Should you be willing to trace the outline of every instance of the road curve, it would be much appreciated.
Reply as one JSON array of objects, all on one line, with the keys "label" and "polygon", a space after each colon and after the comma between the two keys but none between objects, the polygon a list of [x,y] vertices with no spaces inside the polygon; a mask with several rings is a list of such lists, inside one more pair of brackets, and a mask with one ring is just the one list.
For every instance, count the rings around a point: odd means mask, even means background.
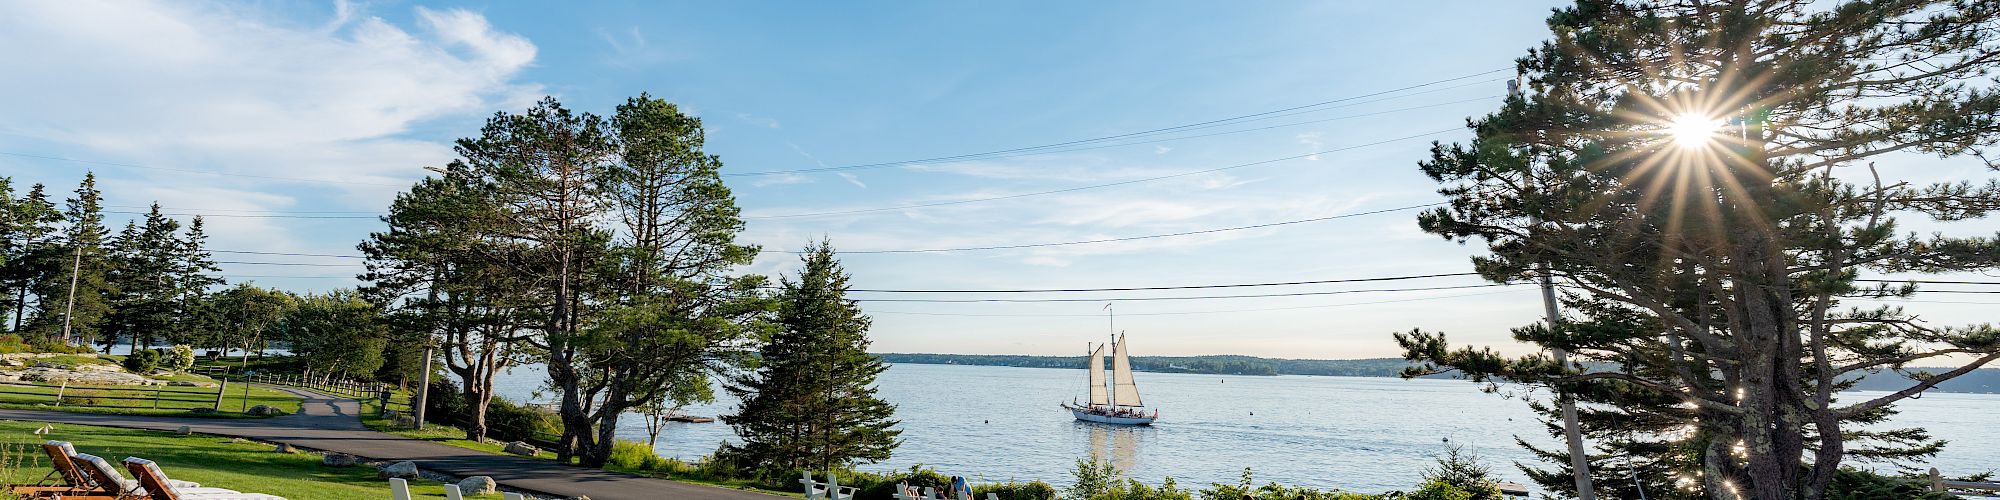
[{"label": "road curve", "polygon": [[507,487],[563,497],[587,496],[595,500],[706,499],[729,500],[773,500],[780,497],[769,494],[686,483],[555,463],[547,460],[493,454],[368,430],[359,420],[360,406],[356,401],[307,390],[273,387],[304,397],[301,413],[266,419],[217,419],[0,409],[0,419],[171,431],[185,425],[196,433],[290,444],[297,447],[350,454],[374,460],[416,462],[420,468],[461,477],[484,475]]}]

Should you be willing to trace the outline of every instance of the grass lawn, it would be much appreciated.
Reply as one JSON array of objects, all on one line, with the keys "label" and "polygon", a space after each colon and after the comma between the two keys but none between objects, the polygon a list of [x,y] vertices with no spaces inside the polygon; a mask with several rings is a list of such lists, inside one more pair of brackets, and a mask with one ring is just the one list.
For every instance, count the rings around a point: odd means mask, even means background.
[{"label": "grass lawn", "polygon": [[[421,429],[397,428],[393,420],[375,417],[380,414],[379,400],[371,399],[362,402],[362,422],[370,429],[385,433],[495,454],[504,454],[504,443],[494,442],[482,442],[465,439],[465,430],[454,426],[428,423]],[[733,480],[717,480],[678,471],[656,470],[644,470],[607,465],[607,470],[690,483],[794,497],[804,498],[803,492],[792,489],[775,490],[762,487],[749,481]],[[392,404],[405,409],[411,395],[404,391],[392,395]],[[535,458],[554,461],[556,456],[546,449]]]},{"label": "grass lawn", "polygon": [[[292,413],[299,411],[301,399],[295,395],[266,388],[247,387],[242,384],[230,384],[219,412],[204,414],[191,413],[192,408],[214,408],[216,388],[173,386],[142,387],[134,386],[71,386],[64,388],[57,386],[42,386],[0,385],[0,408],[4,408],[146,415],[198,416],[224,418],[257,418],[242,414],[243,410],[251,406],[267,405]],[[62,405],[55,404],[58,392],[62,393]],[[156,403],[153,399],[156,393],[160,399]]]},{"label": "grass lawn", "polygon": [[[46,440],[72,441],[80,452],[101,456],[114,462],[132,456],[155,460],[171,478],[198,482],[205,486],[276,495],[292,500],[389,499],[388,482],[376,478],[372,467],[334,468],[321,466],[319,454],[277,454],[270,445],[202,435],[178,436],[173,433],[60,424],[47,436],[31,434],[42,422],[0,421],[0,449],[19,466],[0,470],[12,482],[33,483],[48,473],[49,462],[36,446]],[[415,498],[442,499],[442,483],[427,480],[411,481]],[[502,498],[498,494],[471,498]]]}]

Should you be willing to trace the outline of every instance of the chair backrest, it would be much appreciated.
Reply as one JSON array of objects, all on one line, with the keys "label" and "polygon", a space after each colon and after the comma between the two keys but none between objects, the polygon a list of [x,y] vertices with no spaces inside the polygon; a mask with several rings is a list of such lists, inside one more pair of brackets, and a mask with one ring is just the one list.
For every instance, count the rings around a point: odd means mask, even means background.
[{"label": "chair backrest", "polygon": [[140,487],[146,490],[149,495],[149,500],[182,500],[182,496],[173,488],[164,472],[153,461],[132,457],[128,457],[122,460],[126,467],[134,476]]},{"label": "chair backrest", "polygon": [[392,495],[392,500],[411,500],[411,495],[406,480],[402,478],[390,478],[389,483]]},{"label": "chair backrest", "polygon": [[66,485],[76,488],[94,488],[94,482],[80,469],[72,458],[77,453],[71,443],[60,441],[48,441],[42,445],[42,449],[49,456],[53,468],[61,474]]},{"label": "chair backrest", "polygon": [[503,498],[505,500],[523,500],[524,496],[518,493],[504,493]]},{"label": "chair backrest", "polygon": [[447,500],[463,500],[462,492],[458,485],[452,484],[444,484],[444,490]]},{"label": "chair backrest", "polygon": [[94,484],[92,491],[116,495],[122,495],[126,493],[128,481],[107,460],[90,454],[79,453],[73,456],[73,462]]}]

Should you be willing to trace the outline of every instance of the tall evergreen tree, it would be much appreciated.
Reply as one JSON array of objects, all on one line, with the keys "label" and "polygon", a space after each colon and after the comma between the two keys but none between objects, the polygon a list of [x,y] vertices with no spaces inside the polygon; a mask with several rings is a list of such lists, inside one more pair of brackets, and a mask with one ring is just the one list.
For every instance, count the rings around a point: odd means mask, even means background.
[{"label": "tall evergreen tree", "polygon": [[194,216],[188,224],[185,236],[173,239],[171,258],[172,279],[179,318],[166,333],[170,343],[214,347],[218,344],[215,332],[219,321],[211,307],[212,288],[227,283],[219,274],[220,270],[206,246],[207,238],[202,217]]},{"label": "tall evergreen tree", "polygon": [[[1603,455],[1590,457],[1601,495],[1628,499],[1626,474],[1639,474],[1651,493],[1769,500],[1822,499],[1846,460],[1922,457],[1938,449],[1920,430],[1886,430],[1867,425],[1885,419],[1893,404],[2000,359],[2000,330],[1990,325],[1938,326],[1878,300],[1917,293],[1918,283],[1867,284],[1861,273],[1967,273],[2000,270],[2000,240],[1987,236],[1897,235],[1897,216],[1955,229],[2000,208],[2000,181],[1923,183],[1874,168],[1874,161],[1926,161],[1910,152],[1987,162],[2000,142],[2000,96],[1989,76],[2000,67],[2000,3],[1935,0],[1867,2],[1581,0],[1548,19],[1554,39],[1518,62],[1529,81],[1525,92],[1471,125],[1477,136],[1469,145],[1437,145],[1422,171],[1441,183],[1450,204],[1420,217],[1422,229],[1457,241],[1484,241],[1489,252],[1473,262],[1489,280],[1512,281],[1540,274],[1562,284],[1570,314],[1555,323],[1518,327],[1515,339],[1575,355],[1567,366],[1546,353],[1508,359],[1490,350],[1449,346],[1442,334],[1418,331],[1396,335],[1408,358],[1424,365],[1410,374],[1457,370],[1476,380],[1503,379],[1551,388],[1587,404],[1582,426]],[[1905,373],[1917,381],[1887,394],[1842,394],[1854,378],[1885,371]],[[1536,475],[1551,491],[1569,489],[1567,452],[1545,452],[1559,468]],[[1953,365],[1935,372],[1912,366]]]},{"label": "tall evergreen tree", "polygon": [[733,427],[743,443],[726,450],[727,454],[769,475],[805,470],[826,470],[887,459],[898,443],[894,406],[876,397],[873,382],[888,365],[867,352],[869,320],[854,301],[845,297],[849,277],[836,260],[830,241],[808,246],[802,259],[804,266],[795,278],[781,278],[774,329],[769,340],[759,352],[758,369],[736,378],[727,389],[742,402],[737,414],[722,417]]},{"label": "tall evergreen tree", "polygon": [[113,285],[109,292],[113,309],[108,316],[103,343],[107,353],[120,337],[130,339],[132,350],[147,348],[188,319],[180,307],[181,292],[178,254],[180,223],[163,214],[156,202],[136,229],[129,223],[112,245],[111,259],[114,263],[110,275]]},{"label": "tall evergreen tree", "polygon": [[108,231],[105,226],[100,193],[96,186],[94,173],[88,173],[75,191],[75,197],[68,199],[62,217],[66,227],[62,241],[34,265],[45,268],[33,286],[37,301],[37,309],[31,329],[43,338],[69,342],[87,342],[98,337],[100,323],[111,311],[110,294],[116,291],[108,280],[113,264],[106,253]]},{"label": "tall evergreen tree", "polygon": [[12,318],[11,331],[21,331],[29,314],[30,294],[45,274],[53,272],[55,239],[61,236],[58,226],[62,219],[62,214],[50,200],[43,184],[35,184],[23,196],[11,203],[15,222],[12,231],[5,236],[9,243],[5,265],[0,267],[0,283],[4,283],[9,313]]}]

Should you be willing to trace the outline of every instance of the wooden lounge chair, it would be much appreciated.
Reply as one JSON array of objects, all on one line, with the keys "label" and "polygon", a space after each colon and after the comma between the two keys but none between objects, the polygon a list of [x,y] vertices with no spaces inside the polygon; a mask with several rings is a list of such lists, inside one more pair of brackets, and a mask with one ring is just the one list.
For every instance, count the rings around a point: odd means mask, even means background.
[{"label": "wooden lounge chair", "polygon": [[[106,459],[85,453],[76,453],[70,458],[83,471],[96,486],[93,495],[107,495],[111,498],[128,500],[147,498],[148,492],[138,481],[127,479]],[[233,491],[219,488],[203,488],[197,483],[177,480],[168,482],[183,492],[191,494],[200,493],[233,493]]]},{"label": "wooden lounge chair", "polygon": [[255,493],[245,493],[216,488],[177,488],[153,461],[128,456],[123,462],[136,479],[146,496],[130,497],[136,500],[285,500],[281,497]]},{"label": "wooden lounge chair", "polygon": [[[40,446],[50,459],[53,470],[37,484],[12,487],[10,491],[18,496],[30,497],[56,495],[75,496],[88,494],[97,488],[86,474],[81,471],[72,459],[75,451],[71,443],[60,441],[49,441]],[[61,484],[51,484],[57,482]]]}]

